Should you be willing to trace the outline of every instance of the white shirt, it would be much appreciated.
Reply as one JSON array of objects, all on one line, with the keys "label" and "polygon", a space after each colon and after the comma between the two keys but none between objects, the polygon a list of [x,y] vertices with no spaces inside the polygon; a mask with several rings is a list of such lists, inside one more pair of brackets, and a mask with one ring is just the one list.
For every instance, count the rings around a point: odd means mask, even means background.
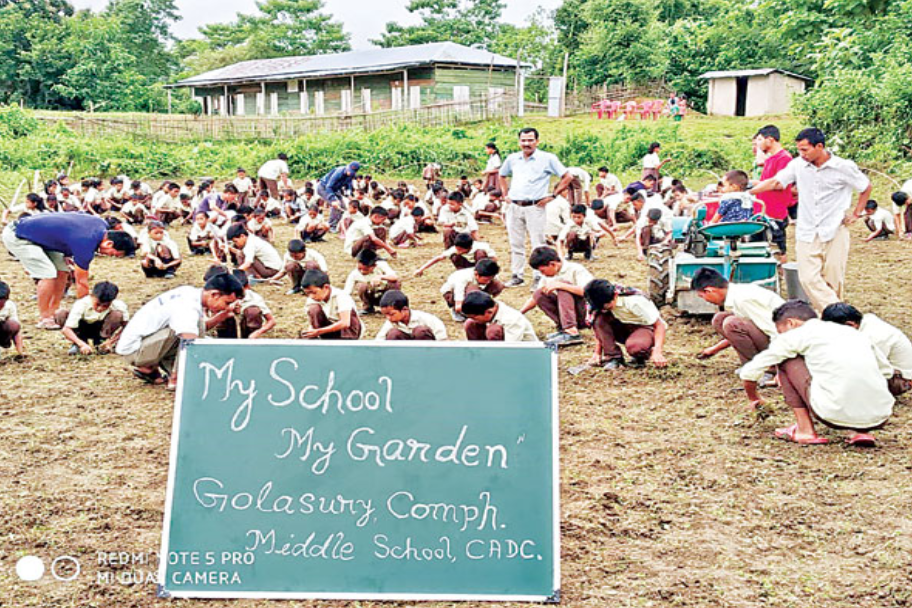
[{"label": "white shirt", "polygon": [[241,178],[237,176],[232,182],[240,193],[245,193],[249,191],[253,185],[252,180],[248,177]]},{"label": "white shirt", "polygon": [[457,251],[455,246],[446,249],[441,255],[447,258],[451,257],[453,255],[460,255],[466,259],[474,263],[474,257],[477,251],[481,251],[485,252],[489,258],[496,258],[496,255],[494,251],[488,243],[479,241],[473,241],[473,244],[470,250],[466,254],[461,254]]},{"label": "white shirt", "polygon": [[280,270],[284,267],[281,257],[273,246],[263,239],[253,234],[248,234],[247,241],[243,249],[244,261],[245,264],[258,260],[263,263],[266,267],[271,269]]},{"label": "white shirt", "polygon": [[278,159],[273,159],[263,164],[258,171],[258,177],[275,181],[279,179],[280,175],[290,173],[288,165],[285,161]]},{"label": "white shirt", "polygon": [[490,323],[502,326],[504,330],[504,342],[534,342],[538,340],[531,322],[519,311],[504,304],[498,301],[498,311],[494,316]]},{"label": "white shirt", "polygon": [[263,297],[249,288],[245,290],[245,295],[241,302],[240,306],[242,312],[251,307],[259,307],[264,316],[272,314]]},{"label": "white shirt", "polygon": [[410,310],[410,317],[407,325],[401,322],[394,324],[386,320],[374,340],[385,340],[389,332],[395,328],[411,336],[413,330],[417,327],[422,326],[428,327],[434,335],[436,341],[440,341],[447,340],[447,334],[445,326],[441,320],[432,314],[416,310]]},{"label": "white shirt", "polygon": [[346,280],[343,290],[349,294],[353,293],[356,283],[365,283],[382,282],[381,277],[386,276],[398,277],[398,276],[389,263],[383,260],[378,260],[371,274],[365,275],[357,268],[351,271]]},{"label": "white shirt", "polygon": [[592,177],[587,171],[579,167],[570,167],[567,171],[574,177],[580,180],[582,188],[582,192],[588,192],[590,188]]},{"label": "white shirt", "polygon": [[189,286],[182,286],[164,293],[146,303],[134,316],[124,329],[116,348],[116,354],[129,355],[139,350],[142,339],[168,327],[176,334],[188,334],[198,336],[200,332],[200,326],[203,322],[202,289]]},{"label": "white shirt", "polygon": [[900,373],[906,380],[912,380],[912,343],[903,332],[871,313],[865,313],[862,319],[859,330],[868,337],[889,362],[892,368]]},{"label": "white shirt", "polygon": [[813,242],[816,237],[825,243],[834,239],[852,202],[853,191],[865,191],[871,183],[854,162],[832,155],[830,159],[819,168],[799,157],[795,158],[773,178],[783,186],[797,184],[799,201],[796,228],[796,239],[805,242]]},{"label": "white shirt", "polygon": [[166,234],[165,234],[161,240],[157,241],[148,236],[141,244],[141,250],[140,252],[142,256],[150,255],[158,257],[158,253],[157,251],[159,246],[165,246],[170,252],[172,257],[176,260],[182,258],[178,244]]},{"label": "white shirt", "polygon": [[648,223],[648,212],[652,209],[659,209],[662,214],[658,224],[666,234],[672,231],[673,227],[673,212],[663,201],[661,197],[657,195],[646,197],[646,201],[640,211],[635,224],[637,236],[640,232]]},{"label": "white shirt", "polygon": [[652,326],[661,318],[658,310],[652,301],[641,295],[631,295],[617,297],[617,303],[611,311],[617,320],[622,323],[635,325]]},{"label": "white shirt", "polygon": [[873,225],[875,231],[881,230],[885,227],[889,232],[895,232],[896,230],[895,220],[893,215],[883,207],[879,207],[870,215],[866,217]]},{"label": "white shirt", "polygon": [[285,252],[283,259],[283,266],[289,263],[294,263],[306,269],[306,265],[308,262],[312,262],[316,263],[319,269],[325,273],[327,270],[327,264],[324,256],[321,253],[309,248],[304,251],[304,258],[297,260],[291,257],[289,252]]},{"label": "white shirt", "polygon": [[191,241],[210,240],[219,238],[219,233],[216,227],[212,224],[207,222],[204,228],[200,228],[198,224],[194,222],[189,232],[189,238]]},{"label": "white shirt", "polygon": [[603,233],[599,225],[599,219],[593,214],[587,213],[581,225],[577,225],[572,219],[564,226],[558,237],[558,241],[566,241],[569,235],[574,232],[578,237],[584,239],[591,235],[602,235]]},{"label": "white shirt", "polygon": [[769,337],[773,338],[778,335],[775,324],[772,320],[773,311],[785,302],[777,293],[758,285],[729,283],[727,295],[723,307],[737,316],[748,320]]},{"label": "white shirt", "polygon": [[468,268],[455,271],[449,275],[447,280],[440,289],[441,294],[453,292],[455,302],[464,302],[467,285],[478,285],[475,275],[475,268]]},{"label": "white shirt", "polygon": [[889,392],[885,378],[893,377],[893,369],[867,336],[847,326],[811,319],[799,327],[777,336],[768,348],[742,367],[740,373],[741,380],[758,381],[769,367],[798,356],[803,356],[811,377],[809,396],[814,414],[831,424],[852,429],[863,429],[875,427],[886,421],[892,413],[894,398]]},{"label": "white shirt", "polygon": [[623,187],[621,182],[619,178],[615,175],[611,173],[607,173],[605,177],[599,179],[599,183],[609,191],[612,191],[619,194]]},{"label": "white shirt", "polygon": [[658,153],[654,152],[646,155],[642,158],[642,164],[644,169],[657,169],[661,163]]},{"label": "white shirt", "polygon": [[4,322],[10,320],[18,322],[19,321],[18,316],[17,305],[13,302],[11,300],[7,300],[4,306],[0,310],[0,322]]},{"label": "white shirt", "polygon": [[374,234],[374,225],[368,217],[363,218],[353,221],[346,231],[346,235],[343,248],[346,253],[351,254],[354,243],[370,234]]},{"label": "white shirt", "polygon": [[[330,295],[326,302],[320,302],[310,298],[306,300],[305,308],[315,304],[320,306],[330,323],[335,323],[339,321],[341,313],[346,312],[350,312],[352,318],[357,316],[356,307],[354,300],[349,294],[335,287],[331,287]],[[364,326],[362,323],[361,328],[361,334],[363,336]]]},{"label": "white shirt", "polygon": [[478,229],[478,225],[471,212],[464,207],[458,212],[453,212],[448,205],[441,208],[438,218],[438,224],[442,226],[451,226],[456,232],[476,232]]},{"label": "white shirt", "polygon": [[570,205],[568,200],[561,196],[559,196],[545,204],[545,234],[551,236],[556,236],[560,234],[564,227],[570,220]]},{"label": "white shirt", "polygon": [[395,221],[390,230],[390,239],[395,239],[403,235],[409,235],[415,233],[416,227],[416,222],[415,217],[410,214],[407,214]]},{"label": "white shirt", "polygon": [[567,172],[566,168],[555,155],[537,149],[533,154],[526,158],[522,152],[510,154],[500,169],[499,175],[503,177],[512,177],[508,195],[511,200],[516,201],[540,200],[548,195],[551,175],[561,177]]},{"label": "white shirt", "polygon": [[595,278],[583,265],[573,262],[565,262],[562,263],[560,271],[552,277],[542,276],[542,286],[549,286],[559,282],[566,283],[579,287],[584,287]]},{"label": "white shirt", "polygon": [[116,299],[112,302],[110,307],[101,312],[96,311],[93,305],[92,296],[85,296],[75,302],[69,313],[64,325],[72,329],[76,329],[81,321],[91,324],[97,323],[104,320],[111,311],[114,310],[121,312],[125,321],[129,318],[128,308],[122,300]]}]

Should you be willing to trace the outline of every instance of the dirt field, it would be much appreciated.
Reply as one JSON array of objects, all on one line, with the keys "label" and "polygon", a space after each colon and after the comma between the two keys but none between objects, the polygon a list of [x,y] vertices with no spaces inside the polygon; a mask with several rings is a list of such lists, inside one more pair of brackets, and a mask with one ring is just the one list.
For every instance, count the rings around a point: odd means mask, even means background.
[{"label": "dirt field", "polygon": [[[735,373],[737,358],[731,351],[705,362],[693,356],[715,339],[705,319],[681,318],[665,307],[670,326],[667,369],[628,370],[614,374],[591,370],[571,382],[564,370],[589,358],[592,342],[562,352],[561,453],[562,460],[563,602],[565,606],[912,606],[912,457],[907,447],[912,429],[908,398],[901,401],[894,417],[879,435],[882,446],[869,452],[846,448],[838,441],[822,447],[798,447],[773,439],[772,429],[790,423],[791,416],[777,392],[766,391],[775,413],[763,421],[747,414]],[[18,265],[1,251],[0,276],[11,284],[23,318],[29,356],[23,361],[3,352],[0,368],[0,606],[147,607],[159,604],[152,585],[97,584],[97,551],[155,552],[159,545],[165,495],[173,394],[136,382],[118,358],[69,357],[61,334],[37,330],[33,288]],[[912,333],[906,310],[912,291],[903,269],[912,262],[912,242],[859,243],[864,227],[856,224],[849,274],[849,301]],[[137,261],[101,259],[92,266],[93,280],[114,279],[133,312],[150,297],[183,283],[200,284],[207,260],[188,257],[174,281],[144,279]],[[21,583],[13,568],[22,555],[78,557],[84,569],[74,582]],[[629,243],[620,249],[604,247],[590,267],[596,276],[643,287],[646,276]],[[454,336],[464,335],[447,314],[437,290],[451,268],[442,262],[422,277],[404,282],[414,307],[438,313]],[[273,286],[258,287],[280,320],[271,337],[292,338],[305,326],[303,300]],[[352,266],[336,238],[315,247],[328,258],[332,277],[341,282]],[[403,251],[394,266],[404,277],[439,250],[438,238],[425,248]],[[482,232],[508,266],[506,232],[499,226],[482,226]],[[217,602],[218,606],[340,605],[327,602]],[[529,294],[527,287],[507,291],[504,300],[517,308]],[[553,331],[543,313],[529,313],[540,335]],[[292,229],[280,225],[278,241],[283,247]],[[368,335],[377,331],[380,317],[367,318]],[[153,565],[124,568],[150,573]],[[183,245],[186,229],[172,230]]]}]

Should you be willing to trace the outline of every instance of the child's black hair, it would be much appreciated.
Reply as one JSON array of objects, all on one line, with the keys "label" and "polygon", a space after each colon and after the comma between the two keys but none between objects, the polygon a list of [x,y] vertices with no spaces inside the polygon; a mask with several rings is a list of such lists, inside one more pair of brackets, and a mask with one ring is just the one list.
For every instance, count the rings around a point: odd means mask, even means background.
[{"label": "child's black hair", "polygon": [[841,325],[846,325],[851,322],[857,326],[861,324],[864,315],[858,309],[851,305],[843,302],[839,302],[828,305],[823,311],[821,316],[821,320],[837,323]]},{"label": "child's black hair", "polygon": [[495,277],[500,271],[499,265],[496,261],[489,258],[483,258],[476,263],[474,269],[476,274],[481,277]]},{"label": "child's black hair", "polygon": [[242,270],[238,269],[234,269],[231,273],[234,278],[238,280],[242,287],[246,287],[249,283],[249,278],[246,272]]},{"label": "child's black hair", "polygon": [[226,240],[232,240],[240,236],[248,235],[249,234],[245,226],[241,223],[235,223],[229,227],[226,233]]},{"label": "child's black hair", "polygon": [[532,268],[536,270],[553,262],[560,262],[561,260],[560,256],[554,248],[547,246],[541,246],[536,248],[532,251],[529,259],[529,263]]},{"label": "child's black hair", "polygon": [[569,213],[579,215],[585,215],[587,212],[587,207],[582,204],[575,204],[571,209]]},{"label": "child's black hair", "polygon": [[204,274],[204,283],[209,281],[213,277],[219,274],[224,274],[230,272],[225,266],[219,265],[213,265],[208,268]]},{"label": "child's black hair", "polygon": [[389,217],[389,213],[384,207],[380,206],[374,206],[370,211],[370,215],[373,216],[375,215],[387,218]]},{"label": "child's black hair", "polygon": [[419,218],[424,216],[424,212],[423,208],[419,207],[414,207],[411,212],[412,217],[419,217]]},{"label": "child's black hair", "polygon": [[462,311],[464,315],[469,316],[481,315],[485,313],[496,305],[495,300],[488,293],[481,291],[474,291],[466,294],[465,298],[462,305]]},{"label": "child's black hair", "polygon": [[398,311],[402,310],[409,307],[409,299],[401,290],[388,290],[382,296],[379,304],[380,308],[391,307]]},{"label": "child's black hair", "polygon": [[868,200],[865,205],[865,209],[868,210],[875,210],[878,208],[878,204],[876,200]]},{"label": "child's black hair", "polygon": [[604,279],[595,279],[587,284],[584,289],[584,296],[590,308],[594,311],[599,312],[603,310],[605,306],[611,303],[615,298],[617,294],[614,284]]},{"label": "child's black hair", "polygon": [[113,248],[118,251],[122,251],[125,257],[134,257],[136,252],[137,246],[136,242],[131,235],[126,232],[119,230],[112,230],[107,232],[106,238],[111,241]]},{"label": "child's black hair", "polygon": [[591,204],[591,208],[596,211],[599,210],[603,209],[605,205],[604,200],[600,199],[594,199]]},{"label": "child's black hair", "polygon": [[233,295],[240,299],[244,297],[244,289],[242,285],[235,276],[229,273],[225,272],[213,276],[206,281],[204,286],[204,290],[209,291],[217,291],[225,295]]},{"label": "child's black hair", "polygon": [[463,204],[465,200],[465,196],[460,191],[455,191],[448,194],[447,199],[449,201],[453,201],[458,203]]},{"label": "child's black hair", "polygon": [[647,213],[647,219],[652,221],[657,222],[662,219],[662,210],[657,208],[651,208]]},{"label": "child's black hair", "polygon": [[291,253],[300,253],[306,251],[306,244],[303,240],[299,239],[293,239],[288,242],[287,246],[287,250]]},{"label": "child's black hair", "polygon": [[376,265],[379,259],[379,257],[375,251],[371,249],[363,249],[358,255],[356,259],[358,263],[368,267],[372,267]]},{"label": "child's black hair", "polygon": [[712,268],[704,266],[698,269],[694,274],[691,281],[691,289],[698,291],[702,291],[709,287],[713,287],[721,289],[728,288],[729,282],[722,274]]},{"label": "child's black hair", "polygon": [[772,315],[772,319],[775,324],[788,319],[796,319],[805,321],[818,318],[813,308],[808,303],[801,300],[793,299],[786,302],[774,310]]},{"label": "child's black hair", "polygon": [[116,299],[120,289],[113,283],[108,281],[102,281],[95,284],[92,292],[93,296],[101,303],[108,303],[112,302]]},{"label": "child's black hair", "polygon": [[896,191],[891,196],[892,202],[897,206],[902,206],[908,203],[909,196],[906,192],[900,191]]},{"label": "child's black hair", "polygon": [[454,246],[463,249],[471,250],[474,243],[474,239],[469,232],[459,232],[455,237],[454,242]]},{"label": "child's black hair", "polygon": [[733,170],[728,172],[724,175],[724,179],[730,184],[736,187],[741,191],[745,191],[749,184],[750,178],[746,172],[739,170]]},{"label": "child's black hair", "polygon": [[305,273],[301,281],[301,285],[302,289],[310,287],[317,287],[321,288],[329,284],[330,282],[329,276],[323,271],[314,269],[308,269]]},{"label": "child's black hair", "polygon": [[11,291],[10,286],[6,283],[0,280],[0,300],[8,300],[10,296]]}]

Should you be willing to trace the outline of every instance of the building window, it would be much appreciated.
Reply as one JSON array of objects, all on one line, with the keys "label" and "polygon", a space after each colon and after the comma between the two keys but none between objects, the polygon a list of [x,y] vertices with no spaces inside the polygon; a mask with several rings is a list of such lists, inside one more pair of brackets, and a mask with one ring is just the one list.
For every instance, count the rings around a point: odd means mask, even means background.
[{"label": "building window", "polygon": [[297,93],[299,90],[299,81],[295,80],[287,81],[286,91],[289,93]]}]

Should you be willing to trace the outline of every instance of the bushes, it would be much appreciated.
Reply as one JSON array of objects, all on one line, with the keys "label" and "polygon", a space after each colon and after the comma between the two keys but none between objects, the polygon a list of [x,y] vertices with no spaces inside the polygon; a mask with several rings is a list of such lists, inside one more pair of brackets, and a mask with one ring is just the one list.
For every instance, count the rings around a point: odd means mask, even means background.
[{"label": "bushes", "polygon": [[0,138],[7,139],[16,139],[28,136],[38,129],[38,121],[28,113],[24,111],[15,105],[4,106],[0,105]]}]

